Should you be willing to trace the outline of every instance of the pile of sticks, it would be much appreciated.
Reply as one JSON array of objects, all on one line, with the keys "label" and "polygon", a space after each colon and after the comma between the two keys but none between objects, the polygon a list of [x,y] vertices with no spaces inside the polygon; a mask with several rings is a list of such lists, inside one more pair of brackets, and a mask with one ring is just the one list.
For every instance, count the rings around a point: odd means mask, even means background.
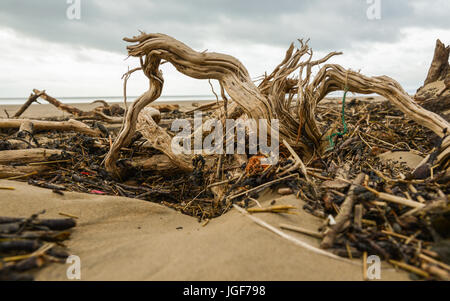
[{"label": "pile of sticks", "polygon": [[71,218],[59,219],[40,219],[37,217],[45,212],[33,215],[28,218],[0,217],[0,281],[33,280],[35,272],[39,269],[50,263],[65,263],[66,259],[69,255],[61,243],[69,238],[71,234],[70,229],[76,226],[75,220]]}]

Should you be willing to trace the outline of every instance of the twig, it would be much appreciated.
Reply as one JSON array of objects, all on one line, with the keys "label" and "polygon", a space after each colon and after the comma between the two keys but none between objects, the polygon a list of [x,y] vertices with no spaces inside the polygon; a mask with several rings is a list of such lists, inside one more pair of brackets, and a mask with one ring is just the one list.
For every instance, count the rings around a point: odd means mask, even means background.
[{"label": "twig", "polygon": [[0,186],[0,190],[15,190],[15,188],[13,187]]},{"label": "twig", "polygon": [[368,280],[367,273],[367,252],[363,252],[363,259],[362,257],[363,263],[363,280],[366,281]]},{"label": "twig", "polygon": [[297,154],[292,148],[286,140],[283,140],[283,143],[285,146],[289,151],[293,157],[296,162],[296,165],[285,172],[286,174],[288,171],[292,171],[299,167],[300,167],[307,181],[310,182],[310,178],[308,177],[308,173],[306,167],[303,162]]},{"label": "twig", "polygon": [[449,271],[450,271],[450,266],[444,263],[427,256],[423,254],[419,254],[419,258],[420,258],[426,261],[437,265]]},{"label": "twig", "polygon": [[404,198],[393,195],[387,193],[379,192],[367,186],[364,186],[366,189],[373,193],[379,198],[386,201],[414,208],[422,208],[426,205],[425,204]]},{"label": "twig", "polygon": [[263,208],[258,200],[250,197],[247,197],[252,201],[256,203],[256,204],[259,208]]},{"label": "twig", "polygon": [[405,263],[393,260],[389,260],[389,263],[393,264],[393,265],[405,270],[416,274],[425,278],[429,278],[430,275],[426,272],[418,268]]},{"label": "twig", "polygon": [[38,171],[34,171],[32,172],[27,174],[16,176],[5,178],[2,180],[13,180],[27,177],[38,174]]},{"label": "twig", "polygon": [[21,116],[26,109],[42,95],[42,93],[45,93],[45,91],[43,91],[39,93],[34,93],[30,94],[29,98],[15,114],[13,117],[13,118],[17,118]]},{"label": "twig", "polygon": [[336,224],[330,227],[321,243],[321,248],[325,248],[324,249],[332,247],[332,246],[337,235],[343,230],[344,224],[348,221],[353,210],[353,206],[355,197],[354,190],[364,181],[365,175],[361,173],[357,176],[353,182],[352,186],[350,188],[346,198],[340,209],[340,211],[336,218]]},{"label": "twig", "polygon": [[314,231],[303,228],[296,226],[284,224],[280,224],[280,228],[296,232],[304,234],[321,239],[323,238],[323,234],[316,231]]},{"label": "twig", "polygon": [[34,252],[29,254],[13,256],[4,258],[3,259],[4,262],[8,262],[21,260],[37,256],[35,257],[41,256],[46,252],[55,246],[55,243],[47,243],[40,248]]},{"label": "twig", "polygon": [[49,164],[60,163],[69,162],[72,160],[68,159],[66,160],[59,160],[49,161],[37,162],[29,163],[28,165],[34,166],[35,165],[42,165]]},{"label": "twig", "polygon": [[345,259],[333,254],[317,248],[310,245],[302,241],[297,239],[282,231],[274,227],[262,220],[256,217],[251,215],[245,210],[241,208],[235,204],[232,206],[245,216],[249,218],[259,225],[292,242],[301,247],[313,252],[314,253],[328,257],[339,261],[344,262],[355,265],[359,265],[358,263]]},{"label": "twig", "polygon": [[247,212],[252,213],[292,213],[288,210],[297,209],[295,206],[287,205],[277,205],[279,206],[274,206],[266,208],[251,208],[247,209]]},{"label": "twig", "polygon": [[79,217],[74,215],[62,212],[60,212],[59,215],[64,216],[71,218],[78,219]]},{"label": "twig", "polygon": [[236,198],[254,191],[258,190],[267,186],[269,186],[278,182],[280,182],[289,178],[297,176],[296,174],[291,174],[291,175],[278,179],[268,182],[256,187],[235,195],[227,197],[226,199],[229,201],[230,201]]}]

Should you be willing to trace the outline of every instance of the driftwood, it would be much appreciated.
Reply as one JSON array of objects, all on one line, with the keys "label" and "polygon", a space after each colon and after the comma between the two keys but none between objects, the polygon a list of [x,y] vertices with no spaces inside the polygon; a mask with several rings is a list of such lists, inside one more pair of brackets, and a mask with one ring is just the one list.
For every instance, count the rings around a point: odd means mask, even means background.
[{"label": "driftwood", "polygon": [[29,98],[28,99],[22,106],[15,114],[13,117],[14,118],[19,118],[27,108],[41,96],[41,93],[31,93]]},{"label": "driftwood", "polygon": [[33,148],[35,149],[11,150],[0,151],[0,165],[4,165],[16,163],[23,164],[46,161],[53,156],[60,156],[63,154],[63,150],[53,149]]},{"label": "driftwood", "polygon": [[33,123],[29,120],[24,120],[20,126],[19,130],[17,134],[18,136],[31,135],[34,133],[34,127]]},{"label": "driftwood", "polygon": [[[115,104],[111,106],[106,103],[105,101],[101,100],[93,101],[96,102],[101,102],[103,105],[103,107],[99,107],[93,110],[88,112],[84,111],[72,106],[61,102],[55,98],[49,95],[44,91],[33,89],[33,94],[31,94],[29,98],[15,114],[14,118],[20,117],[27,108],[40,97],[57,108],[63,111],[73,115],[76,119],[83,120],[89,119],[100,120],[111,123],[122,123],[123,119],[120,117],[114,117],[113,114],[123,114],[124,110],[119,105]],[[106,115],[105,113],[109,114],[110,116]]]},{"label": "driftwood", "polygon": [[288,230],[299,233],[305,234],[309,236],[322,239],[323,238],[323,234],[316,231],[306,229],[301,227],[285,224],[280,224],[280,228],[283,229]]},{"label": "driftwood", "polygon": [[[123,124],[118,135],[114,130],[119,124],[104,125],[95,121],[93,128],[75,120],[75,133],[38,135],[38,131],[44,129],[54,130],[56,124],[34,120],[2,119],[4,127],[20,129],[15,136],[11,131],[1,132],[0,151],[0,177],[27,180],[29,184],[46,188],[60,194],[64,191],[78,191],[87,193],[117,195],[157,202],[204,221],[220,216],[234,207],[252,220],[302,247],[333,258],[337,257],[325,251],[314,248],[271,226],[248,212],[290,213],[291,206],[278,205],[273,201],[263,207],[257,199],[262,191],[280,187],[302,199],[304,204],[301,209],[320,218],[336,215],[336,220],[327,219],[326,224],[333,224],[324,232],[316,232],[293,225],[281,225],[282,228],[320,238],[322,248],[332,248],[336,255],[353,258],[376,254],[392,259],[392,263],[425,276],[446,279],[448,269],[436,247],[437,235],[448,238],[448,180],[450,176],[450,135],[448,121],[420,105],[407,94],[396,81],[386,76],[370,77],[326,62],[337,53],[333,52],[319,60],[312,60],[312,50],[302,40],[298,50],[292,44],[282,61],[274,70],[255,83],[251,80],[245,67],[236,59],[228,55],[195,51],[169,36],[158,34],[144,34],[125,41],[134,43],[128,47],[128,55],[139,58],[141,66],[127,72],[124,82],[124,103],[126,99],[126,81],[132,72],[142,70],[149,80],[149,89],[126,109],[125,117],[120,116],[119,105],[109,105],[103,101],[95,101],[104,104],[90,112],[84,112],[62,104],[40,91],[34,91],[79,120],[122,120]],[[248,120],[266,119],[270,126],[279,120],[279,159],[276,165],[262,164],[259,160],[269,154],[211,154],[206,150],[184,153],[173,144],[174,131],[169,130],[175,118],[186,118],[195,131],[186,138],[195,140],[201,130],[203,139],[212,132],[210,125],[213,118],[224,124],[225,119]],[[180,110],[161,119],[160,111],[177,110],[176,106],[161,106],[152,104],[161,94],[164,82],[159,65],[166,62],[173,64],[178,71],[193,78],[219,80],[221,99],[215,91],[216,101],[196,109],[207,110],[201,125],[193,122],[191,112]],[[375,93],[387,98],[389,102],[360,101],[356,96],[339,110],[337,103],[318,104],[331,92],[342,90],[364,94]],[[409,152],[425,157],[417,168],[394,161],[386,163],[378,155],[388,150]],[[441,82],[446,86],[446,64],[441,60],[443,47],[439,46],[425,85]],[[341,126],[341,116],[348,122],[348,134],[339,135],[331,146],[328,137]],[[7,233],[17,228],[14,222],[3,224],[0,216],[0,225]],[[54,147],[64,149],[70,156],[60,152],[54,157],[48,155]],[[248,209],[251,202],[255,202],[259,208]],[[225,137],[224,146],[229,142],[236,137]],[[362,185],[362,172],[369,175]],[[405,116],[417,122],[404,122]],[[78,134],[89,132],[93,138]],[[33,94],[26,105],[33,103]],[[255,129],[246,129],[247,136]],[[0,187],[10,191],[15,187]],[[229,133],[235,129],[224,128]]]},{"label": "driftwood", "polygon": [[434,56],[426,79],[424,85],[432,83],[436,81],[445,81],[448,83],[449,79],[450,67],[449,62],[450,46],[446,46],[438,39],[436,42],[436,46]]},{"label": "driftwood", "polygon": [[365,176],[364,174],[359,174],[355,180],[354,180],[352,185],[344,202],[341,207],[340,212],[335,220],[337,222],[331,226],[325,234],[320,246],[325,249],[329,248],[333,245],[334,241],[337,236],[343,229],[346,223],[350,218],[353,211],[353,207],[355,199],[354,191],[358,185],[361,185],[364,180]]},{"label": "driftwood", "polygon": [[224,104],[223,103],[222,101],[218,102],[219,101],[215,101],[202,105],[198,106],[195,108],[191,110],[186,111],[186,113],[191,113],[196,111],[207,110],[213,108],[217,108]]},{"label": "driftwood", "polygon": [[33,130],[52,131],[50,130],[63,131],[73,131],[77,132],[91,136],[101,136],[101,131],[97,129],[93,129],[84,123],[73,119],[66,121],[45,121],[39,120],[17,119],[0,119],[0,129],[5,128],[21,128],[24,123],[29,125],[31,122]]},{"label": "driftwood", "polygon": [[154,108],[144,108],[139,115],[138,120],[138,124],[137,129],[150,144],[154,148],[164,153],[172,162],[176,166],[181,170],[186,171],[192,171],[192,166],[191,159],[189,156],[181,154],[175,154],[173,150],[171,145],[172,141],[172,137],[162,128],[158,126],[154,120],[154,116],[158,117],[157,112]]},{"label": "driftwood", "polygon": [[[229,112],[245,114],[249,118],[256,120],[265,119],[271,126],[271,120],[275,118],[279,119],[280,139],[285,140],[304,160],[312,157],[314,153],[321,153],[325,150],[322,141],[323,134],[319,130],[315,117],[316,105],[331,92],[347,89],[351,92],[366,94],[376,93],[386,98],[394,104],[410,118],[435,132],[440,138],[450,133],[450,124],[438,115],[428,111],[417,104],[402,88],[396,81],[386,76],[376,77],[368,77],[337,65],[327,64],[322,67],[314,78],[311,78],[311,68],[324,63],[333,56],[340,54],[333,52],[319,60],[313,61],[309,46],[301,41],[301,48],[296,50],[292,44],[281,64],[256,87],[245,68],[235,57],[219,53],[197,52],[172,37],[161,34],[144,34],[123,40],[134,44],[127,47],[129,55],[140,58],[143,72],[149,79],[149,90],[137,99],[129,109],[125,121],[124,126],[105,159],[105,166],[108,171],[119,176],[121,172],[116,165],[119,150],[130,142],[135,132],[139,114],[141,110],[160,96],[164,81],[159,66],[162,60],[172,63],[178,71],[188,76],[199,79],[216,79],[231,98],[228,107]],[[443,153],[450,148],[450,139],[441,145]],[[296,79],[290,78],[291,74],[300,69],[300,76]],[[213,116],[224,116],[222,107]],[[308,59],[302,60],[303,55],[309,55]]]},{"label": "driftwood", "polygon": [[163,154],[157,154],[159,155],[154,155],[149,158],[135,158],[131,163],[133,167],[140,168],[145,171],[151,171],[158,172],[163,174],[167,174],[178,173],[180,170],[178,166],[173,163],[167,155]]},{"label": "driftwood", "polygon": [[0,165],[0,179],[6,179],[4,178],[11,179],[22,179],[26,177],[26,176],[30,176],[45,171],[49,169],[48,166],[44,165],[28,166],[16,166],[4,165]]},{"label": "driftwood", "polygon": [[174,111],[179,109],[181,107],[177,104],[152,104],[151,107],[161,112],[165,113]]},{"label": "driftwood", "polygon": [[419,103],[425,108],[441,115],[448,121],[450,120],[450,66],[449,62],[450,46],[446,46],[439,40],[437,40],[433,59],[423,86],[419,88],[414,98]]},{"label": "driftwood", "polygon": [[50,96],[44,91],[40,91],[36,89],[33,89],[33,91],[36,95],[40,95],[40,97],[56,107],[61,110],[71,114],[78,117],[81,116],[86,115],[87,113],[72,106],[65,104],[62,103],[58,100]]}]

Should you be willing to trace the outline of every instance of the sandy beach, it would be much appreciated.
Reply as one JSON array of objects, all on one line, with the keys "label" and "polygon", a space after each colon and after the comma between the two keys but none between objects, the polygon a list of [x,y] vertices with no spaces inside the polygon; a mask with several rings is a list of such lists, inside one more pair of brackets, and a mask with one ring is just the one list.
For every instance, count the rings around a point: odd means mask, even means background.
[{"label": "sandy beach", "polygon": [[[44,102],[41,104],[33,103],[29,108],[29,109],[24,112],[21,117],[24,118],[38,118],[61,117],[67,117],[71,115],[60,110],[54,106]],[[192,103],[202,104],[214,101],[215,100],[208,101],[204,101],[191,100],[193,101],[171,102],[158,101],[154,104],[177,104],[181,107],[187,109],[193,109]],[[5,110],[12,116],[22,105],[4,105],[0,103],[0,114],[1,118],[7,118]],[[72,103],[70,104],[84,111],[89,111],[102,105],[98,103]],[[116,103],[122,107],[124,107],[124,103]]]},{"label": "sandy beach", "polygon": [[[41,104],[35,103],[30,106],[21,116],[21,118],[38,118],[61,117],[67,117],[71,115],[43,101]],[[157,101],[152,104],[156,105],[171,104],[178,104],[182,110],[188,110],[196,108],[191,104],[198,104],[200,105],[216,101],[214,99],[208,100],[194,100],[196,99],[188,101],[179,101],[175,102],[171,101]],[[21,105],[9,104],[2,104],[0,101],[0,118],[7,118],[5,111],[11,116],[21,107]],[[71,103],[68,105],[72,105],[77,108],[84,111],[89,111],[102,105],[98,103]],[[385,100],[385,98],[378,96],[354,96],[350,95],[349,100],[356,99],[363,101],[379,102]],[[323,100],[321,104],[333,103],[338,104],[343,99],[340,97],[330,97]],[[116,103],[122,107],[124,107],[124,103]],[[129,101],[128,105],[130,105]]]},{"label": "sandy beach", "polygon": [[[0,1],[0,66],[0,239],[0,283],[7,283],[4,291],[30,292],[35,299],[37,290],[9,287],[9,282],[39,282],[36,286],[46,286],[49,297],[81,292],[82,282],[98,291],[106,280],[105,292],[136,293],[139,285],[146,295],[219,297],[254,296],[284,299],[284,292],[303,299],[308,288],[318,297],[336,299],[348,287],[349,296],[360,299],[375,292],[386,298],[385,282],[395,282],[392,287],[413,294],[426,282],[435,294],[435,283],[450,282],[450,34],[450,1],[339,1],[201,1],[128,1],[113,5],[107,1],[40,1],[31,5],[24,0]],[[354,289],[360,286],[364,289],[362,295]]]},{"label": "sandy beach", "polygon": [[[43,209],[47,211],[46,218],[60,218],[59,212],[77,216],[78,225],[67,245],[71,254],[79,256],[81,260],[82,280],[177,280],[196,281],[200,280],[293,281],[337,281],[348,280],[363,281],[362,260],[354,260],[354,265],[315,254],[296,245],[259,226],[235,210],[210,221],[205,227],[195,219],[158,204],[120,197],[99,196],[76,193],[66,193],[63,197],[49,190],[35,187],[19,182],[0,180],[0,186],[13,186],[15,191],[0,191],[0,206],[2,215],[19,216],[28,216]],[[280,215],[265,213],[258,216],[271,225],[277,226],[281,223],[295,224],[313,230],[321,226],[322,220],[298,209],[298,215]],[[37,280],[67,280],[66,273],[67,265],[55,264],[44,269],[38,273]],[[303,202],[293,196],[281,196],[268,192],[260,197],[261,205],[266,206],[275,199],[278,204],[289,204],[301,208]],[[382,280],[408,280],[407,273],[394,270],[391,266],[382,264]],[[319,240],[295,233],[289,233],[293,236],[318,248]]]},{"label": "sandy beach", "polygon": [[[62,196],[47,189],[38,188],[22,182],[0,180],[0,186],[14,187],[12,191],[0,190],[0,201],[1,215],[26,217],[41,210],[46,210],[46,218],[59,218],[61,213],[77,216],[78,225],[74,230],[72,238],[66,243],[70,253],[80,257],[82,265],[82,280],[290,280],[358,280],[363,280],[362,260],[358,259],[348,263],[313,253],[261,227],[234,209],[222,216],[211,220],[205,226],[196,219],[161,205],[135,199],[68,192]],[[280,205],[292,205],[298,208],[295,215],[263,213],[257,216],[277,228],[281,223],[297,225],[316,231],[324,221],[301,210],[305,203],[293,195],[282,196],[268,190],[258,199],[262,206],[268,206],[274,201]],[[28,118],[63,117],[68,115],[47,104],[33,104],[22,116]],[[66,273],[67,266],[63,264],[54,264],[38,272],[36,280],[67,280]],[[382,280],[409,280],[407,273],[397,270],[383,263]],[[292,236],[318,248],[321,240],[289,231]],[[73,104],[79,109],[90,110],[99,104]],[[13,113],[20,106],[14,105],[3,105],[0,109]],[[191,101],[180,104],[183,109],[193,108]]]}]

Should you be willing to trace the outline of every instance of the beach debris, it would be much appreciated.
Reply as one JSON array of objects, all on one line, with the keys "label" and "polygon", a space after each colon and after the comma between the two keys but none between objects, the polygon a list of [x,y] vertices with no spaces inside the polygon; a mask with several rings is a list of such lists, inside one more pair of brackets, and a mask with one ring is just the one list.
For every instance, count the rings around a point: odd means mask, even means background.
[{"label": "beach debris", "polygon": [[279,188],[277,192],[279,193],[277,194],[284,195],[289,195],[293,194],[293,190],[290,188]]},{"label": "beach debris", "polygon": [[346,262],[350,264],[358,264],[348,260],[323,250],[310,245],[282,231],[262,220],[250,214],[245,210],[233,203],[233,207],[245,216],[249,217],[252,220],[259,225],[292,242],[297,245],[310,251],[314,253],[328,257],[340,261]]},{"label": "beach debris", "polygon": [[15,190],[15,187],[7,186],[0,186],[0,190]]},{"label": "beach debris", "polygon": [[31,122],[34,131],[50,131],[54,130],[56,131],[73,132],[77,132],[91,136],[97,137],[101,137],[101,131],[97,129],[94,129],[82,122],[74,119],[70,119],[66,121],[51,121],[35,120],[13,119],[0,119],[0,129],[10,129],[8,128],[16,129],[14,128],[21,129],[23,122]]},{"label": "beach debris", "polygon": [[247,209],[247,212],[252,213],[281,213],[296,214],[290,210],[292,210],[298,209],[297,208],[297,207],[290,205],[275,205],[277,206],[273,206],[266,208],[251,208]]},{"label": "beach debris", "polygon": [[[326,62],[340,53],[333,52],[318,60],[312,60],[312,52],[307,43],[300,39],[298,49],[292,43],[280,65],[255,84],[240,61],[228,55],[195,51],[167,34],[144,34],[125,39],[129,56],[139,58],[140,66],[124,74],[124,105],[95,101],[101,105],[88,113],[62,102],[37,89],[13,118],[0,119],[0,177],[50,189],[56,193],[72,191],[103,195],[114,195],[156,202],[196,218],[203,224],[236,208],[258,223],[297,244],[316,251],[250,214],[259,212],[290,213],[293,208],[299,208],[323,220],[323,226],[317,231],[308,231],[296,225],[282,225],[285,229],[311,235],[322,240],[320,254],[343,259],[377,255],[395,266],[427,279],[445,280],[447,276],[449,227],[450,161],[450,126],[447,120],[417,104],[396,81],[386,76],[372,77]],[[186,138],[191,140],[212,134],[211,121],[216,120],[225,125],[227,119],[242,120],[258,120],[279,121],[279,160],[273,165],[264,164],[260,161],[269,157],[269,153],[246,151],[242,154],[190,153],[176,152],[172,147],[172,138],[178,133],[171,130],[172,122],[181,118],[192,126],[194,113],[202,110],[203,122]],[[196,109],[187,111],[176,105],[161,105],[153,103],[161,96],[164,79],[159,67],[162,62],[173,63],[181,73],[199,79],[218,80],[221,93],[214,93],[217,100],[210,103],[193,105]],[[17,119],[38,98],[43,99],[70,115],[62,118]],[[149,81],[149,89],[132,103],[126,105],[126,83],[132,72],[142,71]],[[266,208],[258,196],[269,190],[285,195],[295,195],[298,206],[271,205]],[[383,99],[355,97],[345,102],[322,102],[328,94],[337,91],[380,95]],[[438,81],[446,85],[446,78],[439,72]],[[433,75],[438,68],[434,62],[429,73]],[[315,67],[320,67],[315,74],[310,71]],[[426,85],[435,82],[427,79]]]},{"label": "beach debris", "polygon": [[313,230],[309,230],[298,226],[284,224],[280,224],[280,228],[283,229],[292,231],[310,236],[321,239],[323,238],[323,233],[318,232]]},{"label": "beach debris", "polygon": [[70,229],[76,226],[75,220],[71,218],[67,219],[39,219],[39,215],[46,213],[43,211],[26,218],[4,217],[0,217],[0,280],[4,281],[33,280],[34,274],[38,269],[54,262],[64,263],[66,259],[69,255],[61,243],[69,238],[71,233]]},{"label": "beach debris", "polygon": [[[215,109],[219,109],[225,103],[222,101],[214,101],[216,102],[211,102],[206,104],[200,105],[197,103],[193,103],[192,106],[196,108],[193,109],[185,112],[187,114],[192,113],[196,111],[210,110]],[[196,104],[198,105],[193,105]]]},{"label": "beach debris", "polygon": [[151,107],[162,113],[167,113],[179,110],[180,108],[181,107],[177,104],[152,104]]},{"label": "beach debris", "polygon": [[68,213],[62,212],[57,213],[62,216],[68,217],[74,219],[79,219],[79,217]]},{"label": "beach debris", "polygon": [[432,62],[425,80],[423,86],[418,89],[414,97],[415,100],[422,106],[428,110],[438,114],[448,121],[450,121],[450,66],[449,62],[450,46],[446,46],[438,39],[436,42],[435,50]]},{"label": "beach debris", "polygon": [[354,201],[356,196],[355,196],[354,192],[357,187],[357,185],[361,185],[364,180],[365,176],[364,174],[359,174],[353,182],[350,188],[346,198],[340,207],[339,213],[334,223],[330,222],[330,227],[325,233],[324,238],[321,243],[321,247],[325,249],[330,248],[333,244],[335,239],[339,232],[343,230],[345,224],[350,218],[353,209]]}]

